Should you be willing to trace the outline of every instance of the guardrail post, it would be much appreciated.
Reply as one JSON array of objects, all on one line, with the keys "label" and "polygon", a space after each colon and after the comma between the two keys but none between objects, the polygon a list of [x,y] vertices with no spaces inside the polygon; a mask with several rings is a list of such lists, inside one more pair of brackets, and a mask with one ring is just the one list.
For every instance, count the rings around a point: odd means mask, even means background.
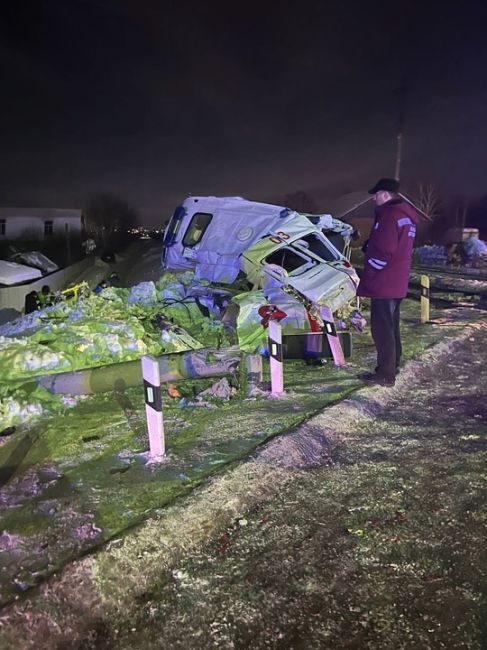
[{"label": "guardrail post", "polygon": [[334,365],[340,367],[345,365],[345,359],[340,340],[337,333],[332,312],[330,308],[325,306],[320,306],[320,314],[323,320],[324,325],[323,326],[331,352],[333,357]]},{"label": "guardrail post", "polygon": [[284,392],[283,381],[283,365],[282,342],[282,334],[281,327],[276,320],[269,320],[268,327],[269,336],[268,341],[270,361],[271,391],[274,394],[281,394]]},{"label": "guardrail post", "polygon": [[430,319],[430,281],[429,276],[425,275],[421,275],[421,323],[427,323]]},{"label": "guardrail post", "polygon": [[258,354],[245,355],[245,377],[246,393],[248,397],[252,392],[263,380],[263,370],[262,357]]},{"label": "guardrail post", "polygon": [[154,357],[146,355],[141,358],[143,380],[145,399],[145,407],[148,426],[149,444],[149,457],[165,456],[165,445],[163,421],[162,410],[162,398],[159,366],[157,361]]}]

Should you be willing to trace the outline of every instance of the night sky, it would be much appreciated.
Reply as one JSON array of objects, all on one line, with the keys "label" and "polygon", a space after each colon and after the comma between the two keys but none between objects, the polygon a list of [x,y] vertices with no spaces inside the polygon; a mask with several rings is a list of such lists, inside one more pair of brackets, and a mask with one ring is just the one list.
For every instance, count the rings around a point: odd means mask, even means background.
[{"label": "night sky", "polygon": [[367,189],[381,176],[394,175],[395,139],[401,97],[405,97],[402,187],[413,191],[418,181],[435,182],[445,192],[475,197],[487,193],[487,10],[481,2],[452,3],[315,1],[212,2],[137,0],[19,0],[0,12],[1,134],[0,161],[0,205],[8,206],[83,207],[91,196],[101,191],[119,194],[139,210],[145,223],[159,226],[188,194],[240,195],[251,199],[282,202],[287,193],[307,191],[324,210],[327,196]]}]

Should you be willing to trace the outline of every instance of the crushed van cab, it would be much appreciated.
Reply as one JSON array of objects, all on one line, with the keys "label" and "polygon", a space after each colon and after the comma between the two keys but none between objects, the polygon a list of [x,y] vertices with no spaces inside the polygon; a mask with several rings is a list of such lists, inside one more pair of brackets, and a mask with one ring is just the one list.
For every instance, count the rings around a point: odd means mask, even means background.
[{"label": "crushed van cab", "polygon": [[355,271],[348,260],[315,228],[296,219],[278,231],[259,241],[242,254],[241,262],[243,270],[250,282],[259,287],[263,286],[266,280],[266,276],[270,276],[312,304],[327,306],[334,312],[355,298],[358,279]]},{"label": "crushed van cab", "polygon": [[248,201],[239,197],[189,197],[175,212],[165,233],[162,258],[163,268],[173,270],[194,270],[197,278],[214,283],[231,284],[243,274],[255,289],[261,289],[270,277],[307,303],[326,306],[335,311],[348,303],[355,297],[358,284],[358,276],[347,258],[323,233],[331,232],[342,237],[345,250],[353,232],[352,227],[328,215],[303,215],[282,206]]}]

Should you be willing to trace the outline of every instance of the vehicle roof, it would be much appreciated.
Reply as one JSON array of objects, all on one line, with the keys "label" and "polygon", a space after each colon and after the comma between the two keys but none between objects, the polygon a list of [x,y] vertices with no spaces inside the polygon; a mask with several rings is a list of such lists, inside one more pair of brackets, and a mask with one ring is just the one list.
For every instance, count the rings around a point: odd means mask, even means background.
[{"label": "vehicle roof", "polygon": [[239,211],[248,213],[250,211],[258,211],[261,215],[264,211],[269,214],[275,214],[281,212],[285,207],[272,204],[252,201],[239,197],[193,196],[195,197],[188,197],[183,203],[184,207],[193,209],[197,207],[203,211],[213,209]]},{"label": "vehicle roof", "polygon": [[4,260],[0,260],[0,284],[5,285],[11,285],[42,277],[42,274],[40,270],[35,268],[13,262],[11,262]]}]

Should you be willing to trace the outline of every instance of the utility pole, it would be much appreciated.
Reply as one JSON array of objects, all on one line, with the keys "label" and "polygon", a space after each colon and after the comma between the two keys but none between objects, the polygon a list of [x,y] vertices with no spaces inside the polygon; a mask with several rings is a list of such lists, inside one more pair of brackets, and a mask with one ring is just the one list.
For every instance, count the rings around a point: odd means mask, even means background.
[{"label": "utility pole", "polygon": [[70,236],[69,225],[66,221],[65,224],[65,232],[66,254],[67,260],[66,262],[68,266],[72,263],[71,245]]},{"label": "utility pole", "polygon": [[405,109],[407,93],[407,87],[404,79],[398,90],[398,119],[397,124],[396,147],[396,155],[395,172],[394,177],[398,182],[400,179],[400,175],[402,159],[402,152],[403,136],[405,113]]},{"label": "utility pole", "polygon": [[394,176],[397,181],[401,180],[400,179],[400,170],[402,159],[402,130],[397,133],[396,157],[395,173]]},{"label": "utility pole", "polygon": [[462,214],[462,229],[465,228],[465,224],[468,210],[468,201],[466,197],[464,199]]}]

